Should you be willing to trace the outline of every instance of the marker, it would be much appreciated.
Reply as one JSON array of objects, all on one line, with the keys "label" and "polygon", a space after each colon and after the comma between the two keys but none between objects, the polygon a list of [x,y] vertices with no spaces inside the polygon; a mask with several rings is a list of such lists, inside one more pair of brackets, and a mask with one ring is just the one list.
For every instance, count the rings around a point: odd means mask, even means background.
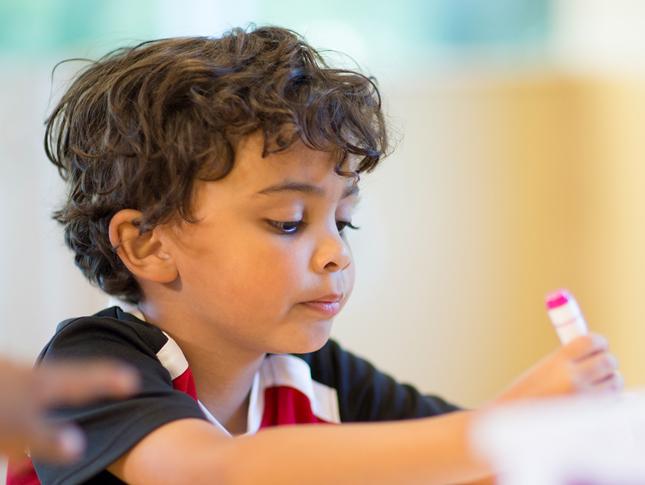
[{"label": "marker", "polygon": [[548,314],[562,344],[566,344],[577,337],[588,334],[588,327],[580,309],[575,299],[569,291],[565,289],[561,289],[548,294],[546,298],[546,305]]}]

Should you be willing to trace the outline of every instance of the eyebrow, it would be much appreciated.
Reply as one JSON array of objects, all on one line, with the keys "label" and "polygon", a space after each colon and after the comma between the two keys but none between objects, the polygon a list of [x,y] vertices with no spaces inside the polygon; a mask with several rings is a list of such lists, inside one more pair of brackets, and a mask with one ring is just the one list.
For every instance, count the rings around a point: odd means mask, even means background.
[{"label": "eyebrow", "polygon": [[[324,196],[326,192],[322,188],[308,183],[292,181],[286,181],[265,188],[259,191],[258,194],[265,195],[273,194],[281,192],[297,192],[319,196]],[[343,199],[359,193],[359,189],[358,185],[354,184],[353,185],[346,187],[342,196]]]}]

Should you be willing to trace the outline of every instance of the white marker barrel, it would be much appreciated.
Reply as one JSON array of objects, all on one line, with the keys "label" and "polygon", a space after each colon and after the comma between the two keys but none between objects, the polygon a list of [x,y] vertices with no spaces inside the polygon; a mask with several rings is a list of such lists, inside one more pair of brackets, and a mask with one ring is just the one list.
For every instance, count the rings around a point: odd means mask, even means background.
[{"label": "white marker barrel", "polygon": [[575,299],[568,290],[558,290],[546,296],[546,303],[548,314],[562,344],[566,344],[577,337],[588,334],[588,328],[581,311]]}]

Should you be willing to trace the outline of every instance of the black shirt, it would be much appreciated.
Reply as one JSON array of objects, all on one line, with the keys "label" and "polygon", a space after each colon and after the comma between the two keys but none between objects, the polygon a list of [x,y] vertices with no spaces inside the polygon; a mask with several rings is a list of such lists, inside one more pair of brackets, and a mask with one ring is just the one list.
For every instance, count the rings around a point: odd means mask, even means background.
[{"label": "black shirt", "polygon": [[[64,408],[55,411],[55,417],[73,421],[81,427],[87,438],[87,451],[80,460],[70,465],[52,465],[35,460],[34,465],[42,484],[73,484],[80,483],[103,484],[123,483],[105,469],[152,431],[171,421],[187,418],[205,419],[220,427],[218,422],[197,400],[189,367],[177,344],[165,332],[116,307],[111,307],[93,316],[64,321],[40,355],[42,361],[63,358],[88,358],[105,357],[121,359],[139,370],[142,382],[140,392],[126,399],[101,401],[84,407]],[[344,350],[331,339],[319,351],[300,355],[268,355],[256,377],[251,391],[248,420],[249,434],[263,427],[285,424],[324,422],[332,423],[395,420],[434,416],[459,409],[437,397],[421,395],[413,386],[401,384],[376,369],[368,362]]]}]

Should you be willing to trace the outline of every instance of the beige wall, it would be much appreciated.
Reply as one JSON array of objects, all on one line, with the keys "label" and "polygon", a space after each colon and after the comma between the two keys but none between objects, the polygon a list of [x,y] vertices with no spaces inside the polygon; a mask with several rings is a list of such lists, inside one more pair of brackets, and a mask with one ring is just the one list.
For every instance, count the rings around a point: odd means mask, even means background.
[{"label": "beige wall", "polygon": [[589,307],[599,328],[611,336],[611,343],[621,361],[627,384],[645,386],[645,213],[645,161],[643,147],[645,123],[645,83],[643,79],[620,80],[616,79],[598,79],[585,84],[581,90],[588,103],[587,122],[590,134],[579,142],[588,146],[587,150],[589,163],[594,169],[589,178],[589,187],[593,188],[588,197],[589,206],[585,228],[589,242],[585,252],[585,267],[580,269],[589,293]]},{"label": "beige wall", "polygon": [[404,137],[395,155],[368,180],[363,212],[365,230],[354,238],[360,272],[355,297],[335,331],[349,347],[360,350],[394,374],[467,405],[476,405],[490,398],[519,373],[558,344],[542,307],[545,292],[564,285],[576,293],[592,327],[608,336],[630,386],[645,384],[645,361],[638,351],[645,339],[641,292],[645,290],[642,212],[645,202],[640,189],[643,180],[639,131],[645,116],[642,88],[637,83],[535,72],[522,74],[458,75],[434,77],[384,86],[393,121],[400,126]]}]

